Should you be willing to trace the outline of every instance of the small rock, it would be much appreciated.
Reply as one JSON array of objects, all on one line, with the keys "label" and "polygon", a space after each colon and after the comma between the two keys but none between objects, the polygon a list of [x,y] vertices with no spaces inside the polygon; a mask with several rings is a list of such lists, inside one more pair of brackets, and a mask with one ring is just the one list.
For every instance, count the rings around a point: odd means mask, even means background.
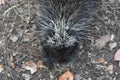
[{"label": "small rock", "polygon": [[95,41],[95,46],[100,49],[103,49],[101,48],[105,47],[106,43],[110,41],[110,35],[108,34],[109,35],[104,35],[100,37],[100,38]]},{"label": "small rock", "polygon": [[3,47],[5,45],[5,41],[4,40],[0,40],[0,47]]},{"label": "small rock", "polygon": [[110,43],[109,45],[110,49],[111,50],[117,46],[117,43],[115,41],[114,43]]},{"label": "small rock", "polygon": [[88,78],[88,80],[92,80],[92,78]]},{"label": "small rock", "polygon": [[27,37],[26,37],[22,40],[25,42],[27,42],[31,40]]},{"label": "small rock", "polygon": [[10,62],[11,69],[12,67],[14,69],[15,68],[15,64],[12,62]]},{"label": "small rock", "polygon": [[44,61],[40,60],[37,62],[37,68],[41,68],[39,67],[43,66],[43,62]]},{"label": "small rock", "polygon": [[11,35],[13,36],[10,36],[10,40],[12,40],[12,42],[16,42],[18,40],[19,36],[15,35]]},{"label": "small rock", "polygon": [[82,78],[80,74],[76,74],[75,76],[75,80],[81,80]]},{"label": "small rock", "polygon": [[15,56],[19,53],[16,51],[14,53],[13,51],[13,56]]},{"label": "small rock", "polygon": [[110,38],[111,42],[114,38],[116,36],[113,34],[111,34]]},{"label": "small rock", "polygon": [[22,76],[23,76],[25,80],[30,80],[30,75],[28,74],[22,74]]},{"label": "small rock", "polygon": [[111,75],[112,73],[113,75],[113,65],[109,65],[107,68],[107,69]]}]

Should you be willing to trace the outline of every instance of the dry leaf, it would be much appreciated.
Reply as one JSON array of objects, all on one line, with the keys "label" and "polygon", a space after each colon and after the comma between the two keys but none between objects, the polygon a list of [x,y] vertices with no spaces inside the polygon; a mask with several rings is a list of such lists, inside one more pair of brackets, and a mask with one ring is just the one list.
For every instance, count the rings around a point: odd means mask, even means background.
[{"label": "dry leaf", "polygon": [[4,65],[0,64],[0,74],[3,70],[3,66]]},{"label": "dry leaf", "polygon": [[72,72],[68,71],[66,72],[59,77],[58,80],[74,80],[74,76]]},{"label": "dry leaf", "polygon": [[26,62],[22,65],[22,69],[23,68],[27,70],[30,70],[32,75],[34,73],[37,71],[37,66],[34,62],[30,61]]},{"label": "dry leaf", "polygon": [[104,36],[100,36],[102,37],[98,39],[95,41],[95,46],[100,49],[103,49],[101,48],[105,47],[106,43],[110,41],[110,35],[102,35]]},{"label": "dry leaf", "polygon": [[120,61],[120,49],[115,53],[114,58],[115,61]]},{"label": "dry leaf", "polygon": [[102,58],[97,59],[96,62],[100,63],[104,63],[105,61],[105,59],[101,57]]},{"label": "dry leaf", "polygon": [[0,0],[0,5],[4,4],[3,5],[5,4],[5,0]]},{"label": "dry leaf", "polygon": [[43,61],[41,60],[40,59],[37,63],[37,68],[39,68],[43,65]]},{"label": "dry leaf", "polygon": [[119,68],[120,66],[120,49],[115,53],[114,57],[114,61],[119,61]]}]

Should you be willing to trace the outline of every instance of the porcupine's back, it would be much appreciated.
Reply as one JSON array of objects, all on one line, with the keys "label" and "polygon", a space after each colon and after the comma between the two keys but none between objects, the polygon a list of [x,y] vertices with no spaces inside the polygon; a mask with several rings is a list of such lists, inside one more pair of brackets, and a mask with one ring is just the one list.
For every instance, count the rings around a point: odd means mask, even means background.
[{"label": "porcupine's back", "polygon": [[45,55],[47,55],[48,56],[50,61],[54,62],[57,61],[57,62],[66,61],[71,54],[74,53],[74,49],[75,49],[80,39],[86,39],[88,31],[89,31],[89,24],[88,26],[91,16],[92,18],[92,15],[98,6],[97,6],[100,2],[100,0],[39,0],[40,4],[40,13],[39,17],[40,19],[39,24],[43,40],[42,45],[45,51]]}]

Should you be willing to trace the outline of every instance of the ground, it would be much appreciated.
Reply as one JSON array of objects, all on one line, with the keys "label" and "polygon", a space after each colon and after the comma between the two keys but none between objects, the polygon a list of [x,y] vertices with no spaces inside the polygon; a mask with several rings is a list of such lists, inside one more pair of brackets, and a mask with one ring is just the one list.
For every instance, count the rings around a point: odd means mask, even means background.
[{"label": "ground", "polygon": [[[90,26],[94,27],[95,31],[90,33],[93,35],[89,38],[91,42],[90,44],[86,43],[87,46],[85,48],[82,44],[76,52],[77,53],[73,59],[67,63],[55,63],[53,67],[51,68],[50,68],[42,62],[42,46],[41,48],[40,42],[39,31],[36,30],[36,24],[34,24],[36,17],[36,15],[39,15],[39,5],[37,1],[35,0],[6,0],[5,4],[4,5],[0,5],[0,80],[57,80],[60,75],[61,75],[68,70],[72,72],[74,76],[74,80],[120,80],[120,67],[118,61],[114,61],[114,56],[117,51],[120,47],[120,0],[102,0],[101,8],[98,10],[96,10],[94,15],[93,16]],[[26,65],[31,67],[32,65],[33,67],[29,69]],[[42,65],[41,67],[37,67],[35,66],[40,66],[38,65]],[[38,64],[37,65],[38,61],[42,63]]]}]

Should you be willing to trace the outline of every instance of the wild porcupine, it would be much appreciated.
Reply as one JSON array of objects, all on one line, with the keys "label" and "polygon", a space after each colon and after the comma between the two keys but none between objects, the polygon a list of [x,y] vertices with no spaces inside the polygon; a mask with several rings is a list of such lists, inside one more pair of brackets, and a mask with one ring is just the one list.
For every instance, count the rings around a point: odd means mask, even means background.
[{"label": "wild porcupine", "polygon": [[83,39],[83,40],[86,39],[90,27],[89,24],[91,18],[95,11],[99,6],[98,6],[101,1],[102,0],[39,0],[40,5],[39,26],[39,27],[41,31],[42,45],[45,52],[44,54],[46,58],[46,55],[49,62],[59,62],[70,61],[68,60],[72,58],[70,58],[72,54],[75,54],[74,50],[76,49],[79,42]]}]

